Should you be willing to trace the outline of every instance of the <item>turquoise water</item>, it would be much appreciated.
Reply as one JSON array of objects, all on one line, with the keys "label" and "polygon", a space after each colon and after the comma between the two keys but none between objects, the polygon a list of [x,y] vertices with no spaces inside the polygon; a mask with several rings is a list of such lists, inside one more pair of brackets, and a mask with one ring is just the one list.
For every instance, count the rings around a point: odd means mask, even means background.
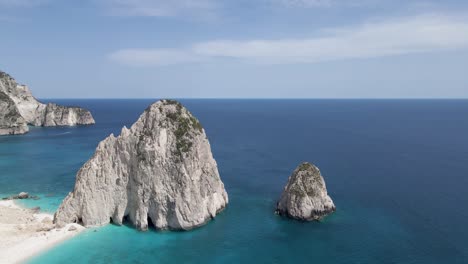
[{"label": "turquoise water", "polygon": [[[468,180],[468,100],[181,100],[198,117],[206,129],[223,180],[230,197],[229,207],[206,226],[189,232],[139,232],[128,226],[119,227],[112,225],[88,231],[33,259],[29,263],[312,263],[468,263],[466,219],[468,215],[466,187]],[[79,104],[92,110],[98,124],[90,127],[56,128],[33,128],[28,136],[0,137],[0,197],[24,191],[41,196],[40,200],[23,202],[26,207],[40,206],[45,211],[53,212],[67,193],[72,190],[76,171],[92,154],[98,142],[111,133],[118,134],[123,125],[131,125],[152,100],[62,100],[62,104]],[[328,189],[337,207],[337,212],[320,223],[305,223],[287,220],[274,215],[274,206],[291,171],[302,161],[310,161],[319,166],[327,182]]]}]

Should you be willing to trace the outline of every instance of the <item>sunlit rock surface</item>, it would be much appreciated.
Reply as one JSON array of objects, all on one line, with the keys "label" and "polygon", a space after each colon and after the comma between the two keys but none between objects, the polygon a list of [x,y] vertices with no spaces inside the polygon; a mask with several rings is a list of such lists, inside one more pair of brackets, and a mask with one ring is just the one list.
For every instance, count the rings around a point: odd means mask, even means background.
[{"label": "sunlit rock surface", "polygon": [[210,145],[204,130],[198,120],[178,102],[164,99],[149,106],[129,130],[124,127],[118,137],[111,135],[99,144],[93,156],[78,172],[74,189],[64,200],[55,215],[55,222],[59,227],[72,222],[82,223],[86,227],[104,225],[110,222],[121,224],[125,219],[141,230],[146,230],[151,222],[157,229],[188,230],[204,224],[212,218],[228,204],[228,196],[219,175],[216,162],[213,157]]}]

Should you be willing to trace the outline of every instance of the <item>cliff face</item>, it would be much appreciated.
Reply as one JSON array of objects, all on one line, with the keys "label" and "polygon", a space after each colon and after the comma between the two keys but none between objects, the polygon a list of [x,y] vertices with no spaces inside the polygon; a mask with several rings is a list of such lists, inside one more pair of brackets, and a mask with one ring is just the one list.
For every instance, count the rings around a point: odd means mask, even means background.
[{"label": "cliff face", "polygon": [[211,153],[211,148],[203,128],[196,118],[178,102],[170,100],[164,100],[152,104],[129,129],[123,128],[120,136],[111,135],[99,144],[94,155],[77,173],[74,191],[65,198],[55,215],[54,221],[59,227],[75,221],[87,226],[99,226],[111,222],[121,225],[124,220],[128,220],[141,230],[147,230],[150,221],[158,229],[187,230],[204,224],[227,205],[228,197],[218,172],[217,165]]},{"label": "cliff face", "polygon": [[336,210],[334,203],[327,193],[325,182],[318,168],[310,163],[301,163],[295,170],[289,178],[277,206],[276,213],[296,219],[305,221],[318,220]]},{"label": "cliff face", "polygon": [[23,134],[29,131],[27,125],[40,126],[61,126],[88,125],[96,123],[89,111],[78,107],[67,107],[54,104],[43,104],[35,99],[27,86],[18,84],[10,75],[0,71],[0,104],[2,109],[11,109],[8,113],[4,111],[0,112],[0,135],[9,134]]},{"label": "cliff face", "polygon": [[10,134],[12,135],[19,134],[23,134],[28,131],[28,127],[26,122],[19,112],[19,111],[14,102],[10,98],[10,97],[3,92],[0,91],[0,135],[6,135]]}]

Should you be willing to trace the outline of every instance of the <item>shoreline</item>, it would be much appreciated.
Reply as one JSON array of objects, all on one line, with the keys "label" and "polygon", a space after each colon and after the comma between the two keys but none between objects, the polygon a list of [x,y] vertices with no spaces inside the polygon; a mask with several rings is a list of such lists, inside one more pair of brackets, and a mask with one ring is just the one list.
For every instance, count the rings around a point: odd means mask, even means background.
[{"label": "shoreline", "polygon": [[0,263],[22,263],[48,250],[62,242],[71,238],[77,235],[86,229],[82,226],[77,224],[69,224],[62,228],[56,228],[52,222],[53,215],[45,213],[36,212],[31,209],[26,209],[19,206],[11,199],[6,201],[0,201]]}]

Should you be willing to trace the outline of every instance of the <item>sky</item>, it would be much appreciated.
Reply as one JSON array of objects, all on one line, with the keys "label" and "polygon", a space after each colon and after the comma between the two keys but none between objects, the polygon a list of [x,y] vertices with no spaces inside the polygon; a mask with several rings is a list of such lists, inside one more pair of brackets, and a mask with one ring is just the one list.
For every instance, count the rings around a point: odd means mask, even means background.
[{"label": "sky", "polygon": [[468,1],[460,0],[197,0],[0,0],[0,69],[12,75],[19,83],[27,84],[37,98],[468,98]]}]

